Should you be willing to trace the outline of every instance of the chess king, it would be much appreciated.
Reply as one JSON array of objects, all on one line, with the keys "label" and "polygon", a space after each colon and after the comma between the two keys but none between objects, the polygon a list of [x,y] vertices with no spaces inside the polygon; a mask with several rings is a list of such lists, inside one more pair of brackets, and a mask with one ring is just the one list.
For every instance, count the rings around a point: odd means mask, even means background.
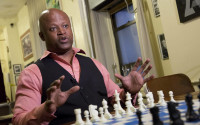
[{"label": "chess king", "polygon": [[104,99],[113,106],[115,89],[120,93],[121,102],[125,102],[125,90],[131,93],[132,97],[138,92],[139,92],[144,83],[154,78],[153,74],[152,76],[145,78],[153,66],[149,65],[150,60],[148,59],[144,62],[138,70],[138,68],[141,63],[141,57],[136,61],[135,65],[129,74],[125,77],[118,74],[114,75],[119,79],[120,79],[123,85],[122,89],[118,86],[110,79],[109,74],[105,67],[101,63],[96,60],[79,54],[80,53],[84,54],[84,51],[80,49],[72,47],[73,41],[73,34],[72,32],[69,18],[67,14],[61,10],[51,8],[42,12],[39,20],[40,28],[39,36],[45,42],[47,50],[45,51],[43,56],[34,64],[30,65],[21,72],[16,93],[16,101],[14,109],[13,125],[26,124],[49,124],[51,125],[56,124],[61,124],[75,120],[74,109],[80,108],[82,111],[82,115],[85,110],[88,110],[89,104],[97,105],[98,107],[102,107],[102,100]]}]

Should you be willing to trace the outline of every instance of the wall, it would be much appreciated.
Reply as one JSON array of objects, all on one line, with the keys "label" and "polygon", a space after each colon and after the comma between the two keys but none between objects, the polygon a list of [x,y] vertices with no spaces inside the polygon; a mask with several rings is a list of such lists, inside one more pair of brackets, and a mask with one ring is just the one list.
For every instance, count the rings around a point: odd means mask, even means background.
[{"label": "wall", "polygon": [[[198,53],[200,52],[199,48],[200,42],[199,43],[200,36],[197,34],[199,30],[200,18],[192,19],[194,20],[184,23],[180,23],[176,5],[176,2],[173,0],[162,0],[158,1],[158,5],[160,10],[160,17],[155,18],[153,11],[152,1],[150,0],[142,0],[145,16],[147,23],[150,39],[152,43],[155,57],[155,61],[159,61],[162,63],[160,63],[163,69],[163,74],[160,75],[160,76],[173,74],[178,73],[183,73],[189,76],[192,82],[193,81],[198,81],[200,77],[200,59]],[[162,59],[161,56],[158,40],[158,35],[164,33],[168,50],[169,55],[169,59],[165,60]],[[135,0],[133,0],[134,4]]]},{"label": "wall", "polygon": [[84,27],[83,25],[83,21],[81,21],[85,19],[81,19],[79,3],[79,0],[62,0],[61,4],[62,10],[66,12],[71,19],[72,23],[72,27],[74,31],[74,35],[75,39],[74,38],[75,45],[78,49],[79,48],[83,49],[86,53],[87,56],[91,56],[90,50],[88,42],[84,33],[85,31],[83,27]]},{"label": "wall", "polygon": [[[200,54],[199,56],[200,51],[199,47],[200,45],[200,41],[199,43],[200,37],[199,33],[200,25],[200,17],[197,18],[192,20],[185,23],[180,23],[178,14],[177,9],[176,2],[173,0],[160,0],[159,3],[161,15],[161,18],[163,30],[165,34],[166,39],[170,58],[169,62],[171,65],[172,73],[183,73],[189,76],[192,81],[198,81],[200,77]],[[164,68],[167,69],[168,67]]]}]

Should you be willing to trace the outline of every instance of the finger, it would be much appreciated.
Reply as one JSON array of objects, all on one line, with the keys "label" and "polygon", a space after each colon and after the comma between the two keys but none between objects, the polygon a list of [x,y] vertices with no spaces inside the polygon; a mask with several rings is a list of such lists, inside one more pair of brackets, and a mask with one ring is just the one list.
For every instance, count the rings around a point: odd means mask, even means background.
[{"label": "finger", "polygon": [[48,88],[46,92],[47,96],[47,99],[50,100],[53,92],[56,90],[56,86],[51,86],[53,87]]},{"label": "finger", "polygon": [[123,76],[119,74],[115,74],[115,78],[116,77],[120,80],[124,79],[123,78]]},{"label": "finger", "polygon": [[140,64],[142,60],[141,57],[139,57],[134,65],[133,69],[132,70],[132,71],[136,71]]},{"label": "finger", "polygon": [[145,83],[153,79],[154,79],[154,77],[156,76],[152,75],[149,77],[144,79],[144,83]]},{"label": "finger", "polygon": [[69,90],[65,92],[68,96],[78,91],[80,88],[79,86],[75,86],[69,89]]},{"label": "finger", "polygon": [[146,67],[150,61],[150,59],[147,59],[144,63],[140,68],[138,71],[140,73],[144,72],[143,71]]},{"label": "finger", "polygon": [[152,65],[149,65],[148,67],[142,74],[143,77],[146,76],[146,73],[147,75],[152,68]]},{"label": "finger", "polygon": [[60,80],[58,85],[56,86],[59,88],[60,88],[63,81],[65,77],[63,74],[59,79]]},{"label": "finger", "polygon": [[52,82],[50,86],[57,86],[57,88],[60,88],[61,84],[65,77],[63,74],[62,76],[53,82]]}]

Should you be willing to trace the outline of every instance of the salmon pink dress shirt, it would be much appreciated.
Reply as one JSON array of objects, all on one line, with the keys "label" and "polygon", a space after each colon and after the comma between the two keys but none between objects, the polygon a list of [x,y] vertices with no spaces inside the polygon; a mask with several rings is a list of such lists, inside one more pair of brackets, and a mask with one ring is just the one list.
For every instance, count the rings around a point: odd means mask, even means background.
[{"label": "salmon pink dress shirt", "polygon": [[[45,125],[46,125],[53,119],[57,117],[45,111],[44,107],[44,103],[41,104],[42,86],[42,77],[39,69],[37,65],[36,64],[32,64],[26,68],[21,72],[19,80],[16,94],[16,98],[14,110],[13,123],[15,125],[40,124]],[[80,66],[78,60],[75,56],[78,53],[83,53],[84,55],[84,51],[80,49],[74,48],[73,47],[74,53],[74,55],[72,59],[72,64],[70,64],[65,61],[61,58],[58,57],[57,54],[47,51],[46,50],[43,56],[42,56],[40,60],[44,58],[49,55],[60,65],[66,70],[79,82],[80,74]],[[110,78],[108,71],[106,69],[101,63],[94,59],[92,59],[95,64],[100,71],[104,79],[104,81],[106,88],[108,96],[109,97],[113,96],[116,89],[119,93],[125,90],[119,88]]]}]

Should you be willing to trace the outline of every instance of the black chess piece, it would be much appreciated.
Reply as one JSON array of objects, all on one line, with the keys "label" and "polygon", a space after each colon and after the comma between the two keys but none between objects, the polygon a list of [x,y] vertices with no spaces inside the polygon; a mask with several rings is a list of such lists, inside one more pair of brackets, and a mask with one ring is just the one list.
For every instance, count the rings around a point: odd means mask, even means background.
[{"label": "black chess piece", "polygon": [[181,121],[181,117],[180,113],[176,108],[178,105],[178,103],[172,102],[171,101],[167,103],[168,110],[169,112],[171,123],[172,121],[171,125],[184,125],[184,123],[182,119]]},{"label": "black chess piece", "polygon": [[138,125],[143,125],[142,119],[141,114],[142,116],[142,112],[139,110],[137,110],[136,114],[138,118]]},{"label": "black chess piece", "polygon": [[198,108],[199,115],[200,117],[200,93],[198,94],[199,104],[199,110]]},{"label": "black chess piece", "polygon": [[186,120],[189,121],[195,121],[199,119],[199,117],[195,112],[193,108],[193,101],[192,100],[193,98],[191,94],[187,94],[185,97],[185,100],[187,105]]},{"label": "black chess piece", "polygon": [[163,125],[163,122],[160,120],[159,115],[159,108],[157,106],[153,106],[155,107],[150,108],[150,111],[152,115],[153,119],[153,125]]}]

